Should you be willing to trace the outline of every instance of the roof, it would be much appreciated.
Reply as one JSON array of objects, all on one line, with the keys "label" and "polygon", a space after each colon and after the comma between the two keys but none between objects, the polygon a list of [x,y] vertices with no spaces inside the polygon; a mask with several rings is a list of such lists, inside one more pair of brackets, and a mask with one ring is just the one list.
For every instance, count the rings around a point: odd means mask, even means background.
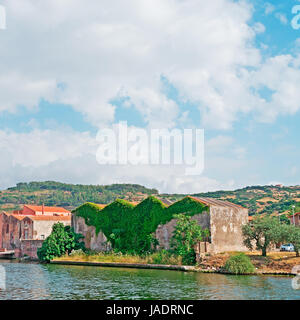
[{"label": "roof", "polygon": [[20,215],[14,214],[10,214],[10,215],[19,220],[22,220],[28,216],[25,215]]},{"label": "roof", "polygon": [[7,213],[3,211],[2,213],[6,214],[9,218],[11,216],[15,218],[20,221],[27,218],[28,219],[30,219],[34,221],[71,221],[71,216],[42,216],[26,215],[22,215]]},{"label": "roof", "polygon": [[[300,215],[300,212],[298,212],[294,214],[294,216]],[[293,217],[293,215],[291,215],[290,214],[289,218]]]},{"label": "roof", "polygon": [[8,217],[12,216],[13,217],[17,219],[18,220],[22,220],[28,216],[24,215],[21,215],[8,213],[4,211],[1,212],[6,215]]},{"label": "roof", "polygon": [[241,206],[227,201],[219,200],[211,198],[198,197],[190,196],[189,197],[204,204],[208,206],[218,206],[234,208],[243,209],[247,209]]},{"label": "roof", "polygon": [[70,211],[65,209],[66,208],[58,207],[54,207],[44,206],[44,209],[43,206],[28,205],[24,205],[24,207],[26,207],[34,211],[43,212],[41,211],[48,212],[57,212],[66,213],[70,213]]},{"label": "roof", "polygon": [[168,199],[164,198],[159,199],[167,206],[168,206],[174,203],[175,202]]},{"label": "roof", "polygon": [[71,221],[71,216],[26,216],[29,218],[34,221]]}]

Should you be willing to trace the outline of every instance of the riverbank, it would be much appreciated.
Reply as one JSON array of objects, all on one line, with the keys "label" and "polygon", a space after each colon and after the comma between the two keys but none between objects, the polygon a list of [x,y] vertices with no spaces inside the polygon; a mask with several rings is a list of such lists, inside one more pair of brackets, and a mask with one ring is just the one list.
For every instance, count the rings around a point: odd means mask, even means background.
[{"label": "riverbank", "polygon": [[[144,257],[125,255],[99,254],[95,255],[86,255],[64,256],[51,261],[52,264],[97,266],[108,267],[121,267],[147,269],[157,269],[172,270],[196,272],[213,273],[218,273],[229,274],[223,268],[228,258],[237,252],[228,252],[206,257],[196,266],[184,266],[181,264],[169,264],[164,261],[166,263],[151,263],[151,259],[148,257]],[[266,257],[260,256],[258,252],[248,252],[247,254],[251,260],[256,269],[255,274],[272,275],[285,275],[289,276],[294,275],[292,272],[292,268],[296,265],[300,265],[300,257],[295,257],[295,253],[279,252],[272,252]],[[173,257],[171,261],[176,261],[176,257]]]}]

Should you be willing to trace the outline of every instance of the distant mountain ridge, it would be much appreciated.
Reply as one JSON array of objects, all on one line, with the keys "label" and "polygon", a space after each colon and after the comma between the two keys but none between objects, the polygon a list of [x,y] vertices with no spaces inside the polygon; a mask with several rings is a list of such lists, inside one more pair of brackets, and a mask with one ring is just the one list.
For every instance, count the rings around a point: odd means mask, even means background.
[{"label": "distant mountain ridge", "polygon": [[[19,183],[14,187],[9,188],[0,192],[0,210],[4,210],[9,211],[20,208],[23,204],[44,204],[50,206],[61,206],[69,209],[73,209],[85,202],[90,202],[107,204],[118,198],[134,202],[138,202],[144,200],[148,195],[153,195],[165,200],[174,201],[183,198],[186,194],[159,194],[158,190],[149,188],[136,184],[89,185],[75,184],[69,184],[52,181],[46,181],[44,182],[39,182]],[[240,189],[232,191],[219,191],[193,194],[194,196],[209,197],[221,200],[225,200],[249,208],[250,215],[257,213],[288,213],[293,205],[300,208],[300,186],[293,186],[287,187],[279,185],[277,186],[250,186]]]}]

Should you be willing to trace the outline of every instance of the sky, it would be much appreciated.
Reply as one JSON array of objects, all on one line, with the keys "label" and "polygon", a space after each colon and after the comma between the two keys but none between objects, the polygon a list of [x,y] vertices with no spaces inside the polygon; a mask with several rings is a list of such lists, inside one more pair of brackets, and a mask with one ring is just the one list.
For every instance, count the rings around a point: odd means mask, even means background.
[{"label": "sky", "polygon": [[[6,29],[0,29],[0,188],[12,187],[19,182],[52,180],[69,183],[95,184],[136,183],[170,193],[193,193],[220,190],[231,190],[245,186],[273,184],[300,185],[299,143],[300,137],[300,16],[298,29],[297,6],[300,1],[292,0],[279,1],[187,0],[88,0],[0,0],[6,12]],[[98,144],[96,137],[99,129],[110,128],[121,121],[126,121],[131,128],[149,129],[154,128],[170,129],[199,128],[205,131],[205,165],[201,175],[187,176],[182,166],[166,165],[100,165],[96,159]]]}]

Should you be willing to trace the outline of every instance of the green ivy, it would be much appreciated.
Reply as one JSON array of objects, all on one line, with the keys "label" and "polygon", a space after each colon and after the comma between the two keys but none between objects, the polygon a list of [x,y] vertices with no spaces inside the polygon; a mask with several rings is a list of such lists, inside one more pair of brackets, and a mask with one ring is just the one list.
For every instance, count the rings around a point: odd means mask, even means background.
[{"label": "green ivy", "polygon": [[153,196],[150,196],[136,206],[127,201],[118,199],[102,209],[95,204],[89,203],[85,203],[72,212],[77,215],[84,218],[87,225],[96,227],[96,233],[103,232],[112,245],[114,249],[124,252],[139,253],[145,253],[151,251],[151,244],[155,244],[155,240],[152,235],[160,224],[164,224],[173,219],[175,215],[183,213],[190,216],[201,213],[208,210],[207,206],[190,197],[186,197],[181,200],[176,202],[168,207],[159,200]]}]

